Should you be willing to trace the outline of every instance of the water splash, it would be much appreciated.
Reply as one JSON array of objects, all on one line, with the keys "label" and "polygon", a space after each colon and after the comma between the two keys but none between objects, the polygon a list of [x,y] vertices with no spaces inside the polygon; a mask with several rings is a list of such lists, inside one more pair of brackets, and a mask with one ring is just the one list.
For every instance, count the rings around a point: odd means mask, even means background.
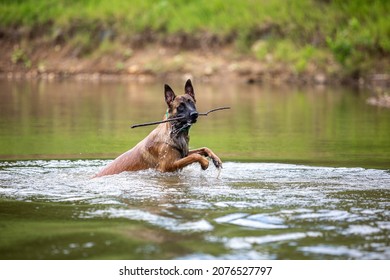
[{"label": "water splash", "polygon": [[[125,172],[121,174],[91,179],[96,172],[109,161],[102,160],[39,160],[29,161],[0,162],[0,198],[27,201],[44,201],[90,205],[89,210],[79,210],[74,219],[85,219],[102,217],[113,219],[122,218],[140,222],[175,233],[204,233],[203,242],[222,245],[231,252],[217,257],[206,253],[184,255],[179,258],[288,258],[292,256],[308,258],[364,258],[386,259],[390,258],[388,239],[390,232],[390,175],[388,171],[371,169],[317,167],[285,164],[245,163],[226,162],[219,179],[215,168],[211,167],[206,171],[201,171],[199,166],[193,165],[178,173],[162,173],[151,170],[136,172]],[[290,253],[284,256],[285,246],[289,247]],[[223,229],[228,227],[232,233],[225,234]]]}]

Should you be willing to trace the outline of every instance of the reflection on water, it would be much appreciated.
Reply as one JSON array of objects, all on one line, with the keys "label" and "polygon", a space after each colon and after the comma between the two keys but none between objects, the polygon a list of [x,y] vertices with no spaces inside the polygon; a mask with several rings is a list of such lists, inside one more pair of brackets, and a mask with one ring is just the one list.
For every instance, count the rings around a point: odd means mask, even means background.
[{"label": "reflection on water", "polygon": [[[202,119],[191,129],[191,148],[209,146],[225,161],[221,177],[212,165],[204,172],[195,164],[178,173],[164,174],[149,170],[91,179],[108,161],[102,158],[112,158],[129,149],[146,136],[152,128],[129,129],[131,124],[162,119],[165,109],[162,84],[52,82],[18,82],[0,81],[0,171],[0,258],[9,259],[287,259],[389,259],[390,210],[390,110],[366,105],[367,93],[341,89],[279,89],[237,84],[205,84],[194,82],[200,112],[220,106],[231,106],[232,110],[219,112]],[[183,82],[177,81],[170,84],[178,94],[182,93]]]},{"label": "reflection on water", "polygon": [[[165,174],[149,170],[90,179],[107,160],[53,160],[48,161],[28,161],[2,162],[0,166],[0,196],[3,202],[14,200],[20,201],[19,212],[31,202],[56,203],[70,205],[72,218],[83,223],[90,221],[120,221],[122,226],[136,222],[142,231],[148,232],[149,243],[128,252],[127,258],[138,258],[143,255],[151,258],[206,259],[215,258],[232,259],[295,258],[324,259],[390,259],[389,237],[390,231],[390,175],[388,171],[359,168],[336,168],[283,164],[226,162],[219,180],[215,167],[203,172],[195,164],[178,173]],[[106,253],[111,251],[112,236],[101,243],[98,230],[97,236],[92,235],[81,243],[77,238],[70,238],[66,244],[59,245],[43,258],[66,258],[70,252],[78,251],[72,258],[84,258],[83,253],[102,245]],[[193,246],[182,248],[189,237]],[[51,219],[59,215],[54,210]],[[116,235],[126,235],[124,230]],[[125,237],[131,240],[134,236]],[[158,241],[165,240],[163,244]]]},{"label": "reflection on water", "polygon": [[[335,89],[331,88],[326,89],[272,88],[239,84],[202,84],[195,80],[194,85],[198,103],[198,110],[202,112],[221,106],[231,106],[232,110],[222,111],[201,119],[191,130],[191,147],[209,146],[224,160],[301,163],[330,166],[350,166],[384,168],[390,168],[390,109],[378,108],[366,104],[367,93],[340,88]],[[161,119],[166,109],[163,93],[163,82],[152,84],[122,83],[81,83],[68,81],[48,83],[40,82],[14,82],[0,81],[0,159],[22,159],[113,158],[132,147],[151,131],[152,127],[129,129],[132,124]],[[178,94],[183,92],[183,82],[175,81],[170,84]]]}]

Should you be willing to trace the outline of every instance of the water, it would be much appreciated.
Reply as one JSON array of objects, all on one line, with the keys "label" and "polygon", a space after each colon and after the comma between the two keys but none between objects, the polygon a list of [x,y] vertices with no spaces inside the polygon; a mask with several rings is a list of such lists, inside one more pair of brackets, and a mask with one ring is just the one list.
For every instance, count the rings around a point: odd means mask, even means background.
[{"label": "water", "polygon": [[[223,160],[238,161],[303,163],[309,165],[363,167],[390,169],[390,110],[369,105],[365,102],[370,92],[357,92],[349,89],[339,88],[314,89],[308,88],[271,88],[241,84],[204,84],[194,81],[198,112],[205,112],[212,108],[223,106],[232,106],[231,110],[212,113],[209,117],[201,117],[191,129],[191,139],[190,146],[194,148],[206,146],[214,150]],[[57,159],[114,158],[136,144],[151,131],[151,127],[129,129],[133,124],[163,119],[166,109],[163,88],[163,83],[168,82],[178,95],[183,93],[184,81],[164,81],[151,84],[123,83],[81,83],[68,81],[47,83],[43,82],[12,82],[0,81],[0,159]]]},{"label": "water", "polygon": [[[92,179],[94,174],[114,157],[144,137],[149,129],[129,130],[128,125],[161,118],[164,107],[160,85],[67,83],[10,83],[2,81],[0,136],[0,259],[390,259],[390,195],[389,148],[390,124],[389,111],[366,105],[364,93],[352,93],[347,90],[282,90],[235,85],[221,92],[216,85],[199,85],[198,109],[206,112],[209,108],[227,105],[233,108],[231,112],[221,112],[199,121],[191,130],[191,147],[209,146],[224,160],[224,167],[220,175],[212,165],[204,172],[196,163],[177,173],[165,174],[150,170],[126,173]],[[182,88],[173,83],[174,89]]]},{"label": "water", "polygon": [[[388,171],[358,168],[334,168],[284,164],[227,162],[219,178],[216,170],[211,167],[206,173],[194,165],[174,174],[163,174],[151,170],[90,179],[99,167],[109,162],[100,160],[45,160],[31,161],[3,162],[0,166],[0,192],[3,210],[7,209],[2,235],[11,239],[12,226],[22,227],[24,242],[31,243],[39,237],[33,231],[42,228],[50,237],[45,244],[30,244],[39,248],[31,252],[18,253],[21,245],[14,244],[15,248],[2,246],[2,257],[61,258],[116,257],[123,258],[231,259],[390,259],[389,235],[390,231],[390,175]],[[128,249],[125,255],[118,254],[116,243]],[[71,221],[77,221],[82,228],[85,222],[89,230],[80,234],[84,230],[75,224],[66,225]],[[36,228],[32,229],[20,223],[19,219],[28,223],[36,223]],[[60,224],[60,229],[51,226],[52,222]],[[28,217],[21,215],[24,211],[28,212]]]}]

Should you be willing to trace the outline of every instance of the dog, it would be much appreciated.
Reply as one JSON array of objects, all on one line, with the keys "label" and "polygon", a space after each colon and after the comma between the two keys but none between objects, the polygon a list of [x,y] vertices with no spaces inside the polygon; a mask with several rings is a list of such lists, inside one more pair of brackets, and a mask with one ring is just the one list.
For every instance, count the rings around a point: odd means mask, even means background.
[{"label": "dog", "polygon": [[198,114],[195,104],[196,104],[195,93],[190,79],[185,82],[184,94],[176,96],[170,86],[165,83],[165,100],[168,107],[164,119],[177,118],[180,119],[159,124],[151,133],[134,147],[128,151],[119,156],[112,162],[102,169],[95,177],[117,174],[126,171],[137,171],[147,169],[154,169],[163,172],[172,172],[180,170],[193,163],[199,163],[202,169],[206,170],[210,164],[206,157],[211,158],[216,168],[222,168],[222,162],[218,156],[210,149],[206,147],[189,151],[189,131],[192,125],[197,122]]}]

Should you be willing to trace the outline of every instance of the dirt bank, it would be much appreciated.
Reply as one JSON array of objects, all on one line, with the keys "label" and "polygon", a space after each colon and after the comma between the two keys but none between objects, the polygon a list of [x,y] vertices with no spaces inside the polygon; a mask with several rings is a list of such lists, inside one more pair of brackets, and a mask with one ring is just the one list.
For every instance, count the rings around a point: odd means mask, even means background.
[{"label": "dirt bank", "polygon": [[48,39],[46,31],[40,33],[38,29],[33,32],[9,29],[0,31],[0,78],[15,79],[45,79],[49,80],[60,79],[95,80],[133,80],[146,81],[150,80],[183,77],[193,77],[204,80],[236,80],[240,82],[282,84],[290,83],[299,84],[316,84],[321,85],[346,83],[361,86],[390,87],[390,74],[376,71],[364,75],[352,76],[343,75],[341,66],[329,57],[326,62],[327,68],[312,62],[307,65],[304,71],[297,71],[292,65],[274,60],[271,55],[265,56],[264,60],[256,59],[251,51],[239,52],[234,42],[234,35],[221,38],[207,33],[195,34],[192,38],[185,34],[178,34],[162,39],[152,34],[146,33],[135,36],[130,40],[102,40],[86,44],[78,43],[77,40],[67,41],[62,38],[61,34]]}]

